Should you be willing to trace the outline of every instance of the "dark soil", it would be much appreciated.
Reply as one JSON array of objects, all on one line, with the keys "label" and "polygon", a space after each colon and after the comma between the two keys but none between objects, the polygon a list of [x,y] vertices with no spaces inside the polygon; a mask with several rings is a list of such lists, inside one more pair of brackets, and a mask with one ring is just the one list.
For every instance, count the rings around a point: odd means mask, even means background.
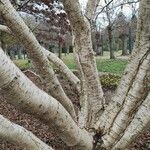
[{"label": "dark soil", "polygon": [[[24,127],[33,133],[43,141],[48,144],[52,146],[55,150],[71,150],[71,148],[67,147],[57,135],[53,132],[48,130],[48,126],[47,126],[42,123],[37,119],[30,115],[24,113],[19,110],[15,109],[12,105],[8,104],[4,98],[0,94],[0,114],[7,118],[13,122],[18,124]],[[150,150],[150,129],[148,129],[144,134],[140,135],[138,139],[132,144],[129,150]],[[75,106],[76,110],[80,107],[78,99],[78,95],[74,88],[73,88],[71,84],[62,77],[59,77],[59,79],[62,84],[64,89],[72,101]],[[0,139],[0,150],[22,150],[22,149],[18,147],[18,146],[3,140],[4,139]],[[24,73],[40,88],[44,90],[44,86],[41,82],[38,77],[37,77],[31,72],[28,71]],[[110,99],[115,92],[115,90],[114,89],[104,88],[105,96],[107,100]]]}]

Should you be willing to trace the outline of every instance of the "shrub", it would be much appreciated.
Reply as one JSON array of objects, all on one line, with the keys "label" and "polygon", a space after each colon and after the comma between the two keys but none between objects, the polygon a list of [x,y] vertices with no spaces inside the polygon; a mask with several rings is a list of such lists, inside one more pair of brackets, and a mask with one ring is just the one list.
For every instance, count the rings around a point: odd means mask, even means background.
[{"label": "shrub", "polygon": [[103,87],[108,88],[116,89],[120,82],[121,77],[119,75],[111,74],[105,74],[107,75],[102,75],[100,78],[101,83]]}]

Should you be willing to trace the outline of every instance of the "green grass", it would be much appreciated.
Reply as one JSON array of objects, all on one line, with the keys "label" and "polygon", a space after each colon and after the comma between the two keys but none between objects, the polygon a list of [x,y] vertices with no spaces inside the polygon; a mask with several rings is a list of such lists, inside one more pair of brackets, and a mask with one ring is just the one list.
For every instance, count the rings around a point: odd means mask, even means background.
[{"label": "green grass", "polygon": [[[116,60],[112,60],[108,59],[106,53],[104,57],[99,57],[99,56],[96,58],[97,68],[99,72],[107,72],[115,74],[117,74],[121,75],[123,72],[128,63],[127,59],[121,59],[120,57],[115,59]],[[70,54],[66,56],[63,56],[63,60],[67,66],[71,69],[76,69],[76,67],[74,59],[72,54]]]},{"label": "green grass", "polygon": [[63,59],[64,63],[68,66],[68,68],[73,70],[76,69],[76,66],[74,58],[72,54],[68,54],[70,55],[63,56],[62,61]]},{"label": "green grass", "polygon": [[[99,56],[96,58],[97,66],[99,72],[106,72],[110,73],[117,74],[121,75],[123,72],[128,62],[127,59],[121,59],[120,57],[115,59],[116,60],[111,60],[106,57],[106,55],[103,57],[99,57]],[[74,70],[75,68],[76,70],[76,66],[73,56],[73,54],[70,54],[66,56],[63,55],[63,58],[62,58],[64,62],[69,68],[70,69]],[[21,70],[25,70],[30,68],[32,66],[31,63],[28,62],[28,60],[15,60],[14,62]]]},{"label": "green grass", "polygon": [[122,74],[124,70],[127,65],[128,61],[124,59],[117,59],[113,60],[107,59],[97,59],[97,67],[99,72],[107,72],[115,74]]},{"label": "green grass", "polygon": [[28,69],[32,67],[32,64],[26,59],[27,60],[21,59],[16,60],[12,61],[16,64],[16,66],[20,68],[20,70],[22,70],[23,71]]}]

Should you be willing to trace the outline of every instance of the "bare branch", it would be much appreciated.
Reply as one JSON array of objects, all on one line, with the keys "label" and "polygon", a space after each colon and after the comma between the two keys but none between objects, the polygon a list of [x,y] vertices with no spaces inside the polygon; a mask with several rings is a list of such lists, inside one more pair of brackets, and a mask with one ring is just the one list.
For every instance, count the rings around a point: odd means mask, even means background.
[{"label": "bare branch", "polygon": [[[138,1],[134,1],[130,2],[132,1],[121,3],[120,4],[113,7],[114,8],[108,8],[110,9],[114,9],[121,6],[126,5],[127,5],[140,2],[140,0],[136,0]],[[113,1],[114,0],[111,0],[111,1],[107,3],[104,7],[102,7],[101,11],[96,14],[95,20],[97,20],[98,16],[103,12],[104,12],[105,8],[109,6]]]}]

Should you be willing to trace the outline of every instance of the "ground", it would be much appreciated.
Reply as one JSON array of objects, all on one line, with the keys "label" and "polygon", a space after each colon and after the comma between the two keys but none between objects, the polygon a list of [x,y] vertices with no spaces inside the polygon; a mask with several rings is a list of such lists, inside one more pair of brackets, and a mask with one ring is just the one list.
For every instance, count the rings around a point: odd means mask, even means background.
[{"label": "ground", "polygon": [[[99,72],[108,72],[112,73],[119,74],[121,75],[123,72],[128,62],[128,60],[129,56],[121,56],[121,51],[117,51],[119,52],[115,52],[116,59],[114,60],[110,60],[109,57],[109,52],[104,52],[104,55],[102,56],[97,56],[96,59],[97,64],[97,68]],[[64,62],[69,68],[70,69],[75,70],[76,68],[76,67],[74,59],[73,54],[68,54],[65,56],[66,55],[61,55],[63,56],[62,59]],[[25,60],[21,59],[23,60],[14,60],[14,62],[21,70],[25,70],[27,69],[32,68],[32,66],[31,62],[26,59]]]},{"label": "ground", "polygon": [[[16,109],[11,105],[7,103],[5,99],[0,94],[0,102],[1,100],[0,107],[0,113],[7,118],[16,123],[22,126],[31,131],[38,137],[46,143],[50,145],[56,150],[71,150],[71,148],[68,148],[57,135],[53,132],[49,131],[47,126],[43,124],[37,119],[36,120],[33,116],[23,113],[20,111]],[[149,129],[136,140],[131,146],[128,150],[150,150],[150,129]],[[72,88],[71,84],[62,77],[59,76],[59,79],[64,87],[65,90],[75,106],[76,109],[78,109],[79,105],[78,96],[75,90],[75,89]],[[17,146],[0,139],[0,150],[23,150]],[[44,89],[44,86],[37,77],[32,74],[31,72],[27,71],[25,74],[39,87],[43,89]],[[115,91],[115,86],[110,88],[107,86],[103,86],[104,92],[105,92],[105,96],[107,100],[110,100]]]}]

